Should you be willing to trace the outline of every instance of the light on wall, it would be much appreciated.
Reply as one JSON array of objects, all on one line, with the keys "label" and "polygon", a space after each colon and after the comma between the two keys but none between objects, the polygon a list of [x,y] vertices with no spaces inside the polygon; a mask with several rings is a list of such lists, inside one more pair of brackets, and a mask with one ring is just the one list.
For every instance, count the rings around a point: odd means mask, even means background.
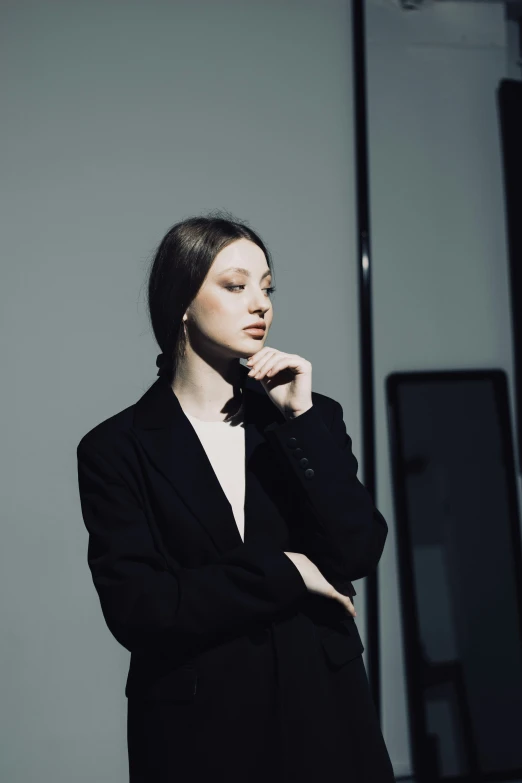
[{"label": "light on wall", "polygon": [[[395,6],[403,10],[422,10],[435,5],[438,3],[446,2],[449,0],[388,0]],[[507,7],[514,6],[518,6],[521,4],[521,0],[451,0],[451,2],[468,2],[493,4],[506,3]]]},{"label": "light on wall", "polygon": [[403,10],[420,10],[425,8],[434,4],[434,0],[392,0],[393,4]]}]

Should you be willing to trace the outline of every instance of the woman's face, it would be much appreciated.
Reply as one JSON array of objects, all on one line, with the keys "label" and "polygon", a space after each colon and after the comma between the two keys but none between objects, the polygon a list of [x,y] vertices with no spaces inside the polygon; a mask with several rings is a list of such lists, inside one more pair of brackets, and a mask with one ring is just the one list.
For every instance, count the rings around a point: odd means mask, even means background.
[{"label": "woman's face", "polygon": [[[186,324],[191,345],[197,349],[198,345],[227,358],[246,358],[260,350],[265,344],[273,316],[270,287],[273,283],[264,253],[256,244],[242,237],[232,243],[218,253],[197,295],[186,311]],[[261,337],[245,331],[245,327],[261,319],[267,326]],[[243,268],[244,272],[234,268]]]}]

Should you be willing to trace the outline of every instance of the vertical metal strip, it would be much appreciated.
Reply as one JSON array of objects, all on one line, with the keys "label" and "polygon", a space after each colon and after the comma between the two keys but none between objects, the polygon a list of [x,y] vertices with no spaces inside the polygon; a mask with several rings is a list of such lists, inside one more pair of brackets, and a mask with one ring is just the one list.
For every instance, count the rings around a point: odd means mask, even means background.
[{"label": "vertical metal strip", "polygon": [[[375,461],[373,357],[370,225],[370,213],[366,87],[366,52],[364,4],[363,0],[352,0],[353,87],[354,93],[356,191],[356,198],[359,274],[359,317],[361,372],[361,392],[363,447],[363,475],[361,479],[375,502],[376,474]],[[374,703],[381,723],[380,663],[379,634],[378,575],[376,571],[366,578],[366,614],[368,670],[368,678]]]}]

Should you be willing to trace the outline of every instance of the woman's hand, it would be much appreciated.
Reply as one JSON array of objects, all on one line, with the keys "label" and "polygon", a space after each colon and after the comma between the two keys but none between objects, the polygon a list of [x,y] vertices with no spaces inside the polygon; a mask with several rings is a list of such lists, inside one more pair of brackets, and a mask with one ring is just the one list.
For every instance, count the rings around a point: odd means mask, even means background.
[{"label": "woman's hand", "polygon": [[298,569],[309,591],[321,595],[338,600],[349,612],[354,618],[356,615],[356,611],[349,597],[340,593],[325,579],[323,575],[312,561],[305,555],[301,553],[288,552],[284,552]]},{"label": "woman's hand", "polygon": [[312,407],[312,367],[311,362],[298,355],[285,353],[266,345],[248,359],[247,365],[250,369],[249,375],[260,382],[263,388],[276,407],[281,411],[286,418],[291,418],[304,412]]}]

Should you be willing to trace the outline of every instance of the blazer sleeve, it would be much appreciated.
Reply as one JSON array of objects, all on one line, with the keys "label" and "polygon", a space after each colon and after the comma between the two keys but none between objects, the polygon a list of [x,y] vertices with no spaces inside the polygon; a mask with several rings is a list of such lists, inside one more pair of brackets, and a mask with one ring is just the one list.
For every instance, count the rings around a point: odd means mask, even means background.
[{"label": "blazer sleeve", "polygon": [[291,486],[291,496],[297,518],[295,524],[305,553],[317,566],[331,583],[351,581],[365,577],[375,570],[382,555],[388,531],[386,520],[374,505],[371,495],[357,477],[358,463],[352,451],[352,441],[346,430],[341,403],[330,398],[333,409],[331,421],[327,427],[316,402],[303,413],[282,423],[273,422],[264,429],[268,441],[283,457]]},{"label": "blazer sleeve", "polygon": [[129,651],[141,652],[192,649],[223,632],[232,632],[253,621],[266,619],[289,607],[308,592],[299,570],[285,553],[259,541],[247,542],[228,552],[218,562],[193,568],[184,567],[174,568],[168,564],[156,546],[144,512],[132,490],[111,463],[95,449],[80,443],[77,450],[79,492],[83,519],[89,535],[87,559],[106,623],[115,638]]}]

